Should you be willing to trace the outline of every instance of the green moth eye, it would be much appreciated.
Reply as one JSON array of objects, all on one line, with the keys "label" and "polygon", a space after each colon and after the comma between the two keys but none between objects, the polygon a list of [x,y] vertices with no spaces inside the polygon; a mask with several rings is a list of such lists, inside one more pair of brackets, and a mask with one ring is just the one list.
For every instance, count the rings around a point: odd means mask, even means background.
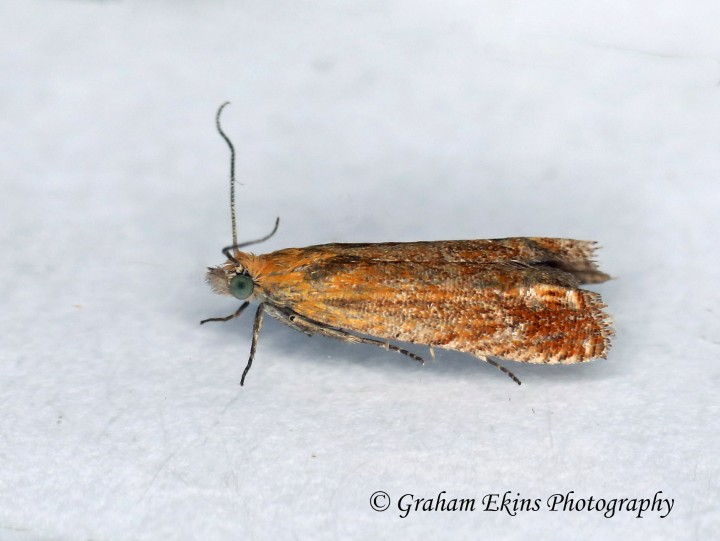
[{"label": "green moth eye", "polygon": [[232,295],[238,299],[243,300],[247,299],[252,294],[254,287],[253,280],[247,275],[241,274],[235,276],[231,279],[229,288]]}]

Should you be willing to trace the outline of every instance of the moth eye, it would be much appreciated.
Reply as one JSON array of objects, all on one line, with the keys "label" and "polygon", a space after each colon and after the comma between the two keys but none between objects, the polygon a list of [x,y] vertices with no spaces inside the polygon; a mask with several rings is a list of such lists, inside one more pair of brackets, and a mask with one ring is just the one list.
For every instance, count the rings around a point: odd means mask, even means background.
[{"label": "moth eye", "polygon": [[252,294],[254,287],[253,280],[248,275],[240,274],[241,275],[236,275],[231,279],[229,288],[232,295],[238,299],[243,300],[247,299]]}]

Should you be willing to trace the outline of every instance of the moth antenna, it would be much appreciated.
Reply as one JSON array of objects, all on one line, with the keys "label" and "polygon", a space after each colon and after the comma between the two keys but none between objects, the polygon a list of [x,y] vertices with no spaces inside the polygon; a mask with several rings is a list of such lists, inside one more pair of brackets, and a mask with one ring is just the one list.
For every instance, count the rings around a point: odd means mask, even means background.
[{"label": "moth antenna", "polygon": [[236,243],[230,246],[223,248],[222,252],[226,257],[232,261],[237,264],[238,263],[235,258],[231,255],[230,251],[266,241],[270,238],[277,232],[279,225],[280,218],[277,216],[274,227],[270,233],[261,238],[241,243]]},{"label": "moth antenna", "polygon": [[236,182],[235,175],[235,150],[231,141],[222,128],[220,120],[221,114],[223,110],[231,102],[224,102],[219,108],[216,115],[216,128],[221,136],[227,144],[230,150],[230,204],[232,232],[233,245],[237,245],[236,209],[235,206],[235,186]]},{"label": "moth antenna", "polygon": [[279,226],[279,217],[277,217],[273,230],[267,235],[259,239],[238,243],[237,238],[237,224],[235,198],[235,187],[236,183],[235,170],[235,149],[230,139],[223,130],[220,121],[222,111],[231,102],[224,102],[219,108],[216,115],[216,127],[220,135],[224,139],[230,150],[230,204],[231,218],[232,236],[233,242],[231,246],[222,249],[222,253],[231,261],[237,265],[238,262],[229,251],[236,249],[263,242],[273,236],[276,232]]},{"label": "moth antenna", "polygon": [[501,371],[510,377],[513,381],[519,385],[521,385],[521,381],[509,370],[495,361],[489,358],[482,359],[483,360]]}]

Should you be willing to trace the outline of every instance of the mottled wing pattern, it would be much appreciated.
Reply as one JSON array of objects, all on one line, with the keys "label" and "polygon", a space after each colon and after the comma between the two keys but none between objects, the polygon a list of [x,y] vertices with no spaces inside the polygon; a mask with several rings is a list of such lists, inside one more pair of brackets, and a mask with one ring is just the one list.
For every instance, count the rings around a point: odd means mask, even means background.
[{"label": "mottled wing pattern", "polygon": [[334,244],[298,249],[288,249],[261,256],[249,256],[243,261],[268,303],[286,308],[322,324],[385,339],[394,339],[467,352],[482,358],[494,356],[535,363],[579,362],[606,355],[612,330],[599,294],[577,288],[579,284],[605,281],[609,277],[598,270],[592,259],[594,243],[567,239],[529,238],[491,240],[366,244]]}]

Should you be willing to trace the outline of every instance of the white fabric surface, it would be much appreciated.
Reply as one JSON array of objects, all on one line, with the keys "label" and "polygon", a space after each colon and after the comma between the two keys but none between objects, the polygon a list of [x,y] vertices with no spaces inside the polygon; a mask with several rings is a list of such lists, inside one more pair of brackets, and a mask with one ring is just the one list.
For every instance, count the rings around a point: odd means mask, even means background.
[{"label": "white fabric surface", "polygon": [[[710,539],[720,529],[720,413],[718,213],[720,209],[720,3],[672,0],[624,2],[317,1],[183,2],[5,0],[0,6],[0,144],[0,303],[0,538],[5,539],[565,539]],[[230,313],[238,303],[212,294],[203,281],[206,266],[221,263],[220,248],[231,241],[227,199],[228,151],[213,128],[215,109],[230,99],[224,121],[238,151],[240,238],[262,236],[281,215],[280,232],[257,251],[330,242],[553,236],[599,240],[601,267],[617,279],[599,286],[618,331],[609,359],[580,366],[538,367],[506,363],[524,382],[519,388],[500,372],[465,355],[443,351],[425,368],[389,351],[306,337],[267,319],[245,388],[237,386],[249,350],[251,319],[198,327],[200,318]],[[581,498],[651,498],[658,490],[675,502],[670,515],[619,513],[609,519],[596,512],[418,512],[401,519],[396,504],[401,495],[479,499],[491,492],[540,499],[573,490]],[[371,510],[368,499],[378,489],[388,492],[393,504],[384,514]]]}]

